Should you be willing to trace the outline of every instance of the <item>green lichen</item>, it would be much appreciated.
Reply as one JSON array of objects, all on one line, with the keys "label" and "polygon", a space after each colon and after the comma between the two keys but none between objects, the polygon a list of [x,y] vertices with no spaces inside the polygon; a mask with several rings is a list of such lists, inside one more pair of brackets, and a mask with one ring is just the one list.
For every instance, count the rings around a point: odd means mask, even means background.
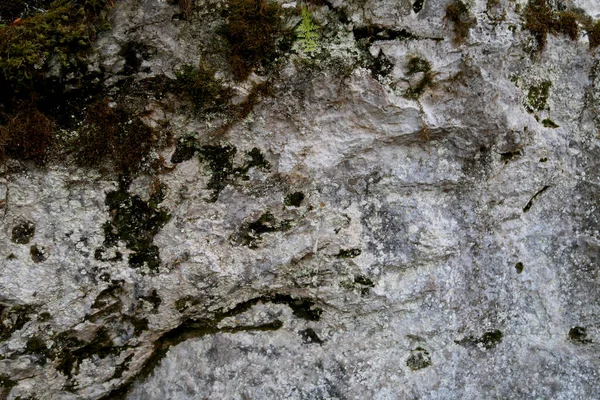
[{"label": "green lichen", "polygon": [[526,100],[525,105],[526,110],[530,113],[538,112],[546,109],[547,105],[547,101],[550,93],[550,89],[553,83],[549,81],[544,81],[539,84],[530,86],[528,92]]}]

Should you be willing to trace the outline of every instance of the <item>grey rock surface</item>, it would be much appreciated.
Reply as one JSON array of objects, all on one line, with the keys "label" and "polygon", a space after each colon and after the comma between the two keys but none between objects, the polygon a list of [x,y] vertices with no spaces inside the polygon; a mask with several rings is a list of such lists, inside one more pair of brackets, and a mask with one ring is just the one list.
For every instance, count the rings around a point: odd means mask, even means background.
[{"label": "grey rock surface", "polygon": [[[0,221],[0,339],[0,376],[4,398],[75,399],[587,399],[600,398],[600,299],[598,202],[600,198],[600,49],[590,50],[584,30],[576,41],[550,34],[544,51],[532,51],[533,36],[523,28],[524,0],[470,1],[469,10],[476,22],[463,43],[455,43],[451,22],[444,18],[447,0],[425,0],[418,14],[410,1],[331,1],[312,10],[323,31],[314,55],[303,54],[297,44],[281,60],[272,95],[263,97],[246,117],[221,134],[213,133],[222,116],[202,118],[147,98],[148,126],[169,120],[176,142],[155,153],[170,161],[184,137],[213,148],[229,173],[216,191],[210,181],[219,173],[208,155],[171,163],[158,177],[165,190],[157,204],[151,176],[139,173],[128,185],[89,170],[55,165],[45,168],[22,168],[1,177],[0,198],[6,198]],[[100,36],[90,64],[108,72],[106,87],[119,87],[126,63],[120,50],[128,42],[142,43],[150,49],[134,79],[173,74],[181,64],[209,60],[242,102],[264,77],[259,69],[245,82],[233,83],[218,47],[227,45],[218,32],[226,2],[197,0],[190,20],[173,19],[179,8],[165,1],[123,0],[113,10],[112,29]],[[130,206],[142,211],[133,218],[153,228],[148,247],[156,246],[158,265],[143,262],[135,269],[129,261],[138,254],[122,238],[109,246],[106,240]],[[366,47],[360,38],[361,27],[389,32],[410,32],[411,37],[372,36]],[[600,18],[600,4],[591,0],[568,3],[594,19]],[[416,57],[430,63],[430,71],[409,74],[409,62]],[[531,96],[548,81],[548,96],[540,108]],[[427,73],[432,79],[416,97],[407,95]],[[390,70],[376,70],[371,62],[383,53]],[[283,13],[286,25],[294,26],[300,19]],[[259,153],[267,162],[252,163]]]}]

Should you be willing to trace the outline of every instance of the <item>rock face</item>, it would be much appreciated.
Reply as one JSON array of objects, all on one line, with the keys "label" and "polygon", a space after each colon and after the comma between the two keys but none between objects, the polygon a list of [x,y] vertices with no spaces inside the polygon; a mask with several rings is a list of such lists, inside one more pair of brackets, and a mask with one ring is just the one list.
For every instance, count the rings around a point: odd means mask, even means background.
[{"label": "rock face", "polygon": [[[312,1],[312,19],[319,35],[316,51],[304,53],[298,38],[279,45],[277,56],[245,78],[234,82],[227,59],[227,42],[221,32],[232,3],[197,0],[188,19],[175,3],[149,0],[121,0],[111,12],[111,29],[98,36],[89,69],[103,72],[103,85],[109,92],[157,77],[175,78],[182,65],[206,63],[231,93],[231,105],[248,105],[239,117],[197,108],[175,93],[122,92],[120,99],[144,106],[143,123],[152,128],[167,126],[173,139],[147,156],[161,161],[161,169],[118,176],[53,160],[43,168],[8,160],[1,178],[0,260],[0,397],[10,399],[482,399],[585,399],[600,398],[600,222],[598,218],[600,194],[600,49],[591,49],[582,18],[600,19],[600,4],[591,0],[551,3],[553,14],[575,9],[581,29],[574,40],[561,33],[548,33],[543,49],[525,26],[526,2],[519,0],[473,0],[453,19],[446,0]],[[301,22],[295,3],[282,3],[278,17],[289,29]],[[462,39],[458,24],[467,25]]]}]

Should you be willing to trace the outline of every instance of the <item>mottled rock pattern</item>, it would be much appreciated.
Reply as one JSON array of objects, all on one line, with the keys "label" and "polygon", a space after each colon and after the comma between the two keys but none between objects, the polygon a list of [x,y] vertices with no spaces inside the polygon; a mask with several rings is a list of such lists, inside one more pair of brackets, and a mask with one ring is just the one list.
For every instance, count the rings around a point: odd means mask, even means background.
[{"label": "mottled rock pattern", "polygon": [[[233,82],[221,49],[225,2],[197,0],[189,18],[178,18],[179,7],[166,1],[122,0],[113,11],[112,29],[99,37],[90,65],[106,72],[106,87],[118,87],[125,79],[175,75],[178,66],[208,60],[235,91],[234,102],[241,103],[269,73],[272,95],[262,96],[245,117],[215,134],[223,116],[198,116],[185,107],[164,107],[164,100],[148,99],[145,121],[150,127],[168,119],[176,141],[158,152],[167,168],[152,177],[142,172],[126,181],[70,166],[52,165],[42,169],[23,163],[0,177],[0,316],[0,395],[10,399],[284,399],[481,399],[591,399],[600,397],[599,170],[600,49],[590,51],[584,30],[576,40],[549,34],[544,51],[536,51],[533,36],[523,28],[523,0],[468,1],[474,23],[463,43],[455,43],[452,24],[444,17],[448,1],[325,1],[313,8],[313,17],[323,30],[314,56],[302,54],[297,43],[278,60],[278,74],[259,69],[245,82]],[[600,7],[594,0],[575,0],[570,4],[597,21]],[[295,4],[283,4],[285,24],[292,27],[300,20],[291,11]]]}]

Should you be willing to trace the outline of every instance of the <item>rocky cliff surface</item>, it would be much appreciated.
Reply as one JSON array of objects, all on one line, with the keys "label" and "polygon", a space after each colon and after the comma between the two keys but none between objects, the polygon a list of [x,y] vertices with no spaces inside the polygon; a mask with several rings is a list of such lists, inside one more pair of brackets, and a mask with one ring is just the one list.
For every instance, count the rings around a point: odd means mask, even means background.
[{"label": "rocky cliff surface", "polygon": [[[600,397],[600,220],[600,148],[600,6],[596,1],[478,0],[464,3],[441,0],[313,1],[307,3],[201,0],[195,1],[120,0],[108,9],[106,25],[85,55],[86,73],[78,75],[50,63],[44,79],[57,79],[66,94],[60,109],[40,112],[53,124],[51,143],[40,157],[22,157],[26,143],[4,158],[0,180],[0,376],[2,399],[482,399],[588,399]],[[5,129],[16,129],[16,119],[4,118]]]}]

